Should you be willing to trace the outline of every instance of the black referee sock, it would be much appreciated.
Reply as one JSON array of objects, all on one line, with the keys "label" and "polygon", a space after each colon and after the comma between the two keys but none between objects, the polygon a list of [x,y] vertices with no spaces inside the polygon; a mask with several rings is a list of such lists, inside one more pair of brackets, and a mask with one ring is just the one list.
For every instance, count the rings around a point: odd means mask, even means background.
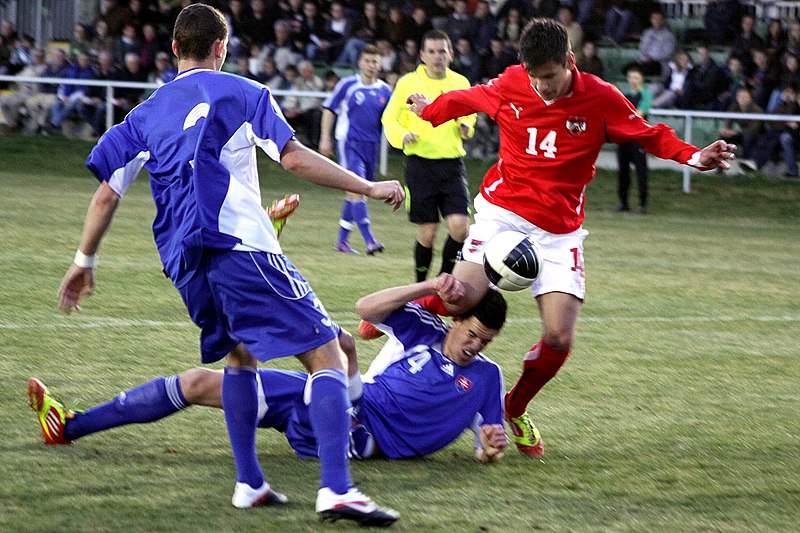
[{"label": "black referee sock", "polygon": [[414,255],[415,261],[416,278],[417,282],[424,281],[427,277],[428,272],[432,261],[433,249],[424,246],[420,243],[416,241]]},{"label": "black referee sock", "polygon": [[443,247],[442,254],[442,264],[440,273],[452,273],[455,265],[458,259],[459,253],[463,246],[463,242],[457,242],[449,234],[448,237]]}]

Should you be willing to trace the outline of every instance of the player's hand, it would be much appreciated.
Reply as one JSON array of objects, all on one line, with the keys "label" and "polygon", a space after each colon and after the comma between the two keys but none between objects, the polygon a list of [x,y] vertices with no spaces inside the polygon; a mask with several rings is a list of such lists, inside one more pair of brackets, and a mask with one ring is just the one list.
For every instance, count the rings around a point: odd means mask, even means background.
[{"label": "player's hand", "polygon": [[470,134],[472,129],[469,124],[462,122],[459,125],[460,135],[462,139],[466,139],[468,138]]},{"label": "player's hand", "polygon": [[417,141],[417,137],[415,134],[411,133],[406,133],[404,136],[402,141],[404,146],[408,144],[412,144],[416,142]]},{"label": "player's hand", "polygon": [[723,140],[718,140],[702,149],[700,153],[699,160],[700,165],[709,169],[719,168],[726,169],[730,168],[729,160],[735,159],[735,152],[737,148],[735,144],[730,144]]},{"label": "player's hand", "polygon": [[367,197],[374,199],[381,200],[392,206],[393,211],[396,211],[399,207],[403,205],[405,198],[405,191],[402,185],[396,180],[373,182]]},{"label": "player's hand", "polygon": [[432,102],[426,96],[420,93],[414,93],[407,98],[406,102],[409,106],[409,109],[417,115],[420,116],[425,107]]},{"label": "player's hand", "polygon": [[95,281],[94,278],[94,269],[80,267],[73,263],[69,269],[61,283],[59,290],[59,308],[64,312],[68,314],[77,309],[80,310],[80,301],[83,296],[91,296],[94,292]]},{"label": "player's hand", "polygon": [[454,303],[464,297],[465,292],[464,285],[454,275],[447,273],[442,273],[433,280],[435,290],[437,295],[446,303]]},{"label": "player's hand", "polygon": [[332,142],[328,139],[321,139],[318,148],[318,152],[322,155],[326,157],[332,157],[333,151]]},{"label": "player's hand", "polygon": [[475,454],[477,460],[483,463],[496,463],[502,460],[504,454],[504,450],[508,445],[508,440],[505,429],[502,424],[487,424],[480,427],[480,437],[481,447],[476,449]]}]

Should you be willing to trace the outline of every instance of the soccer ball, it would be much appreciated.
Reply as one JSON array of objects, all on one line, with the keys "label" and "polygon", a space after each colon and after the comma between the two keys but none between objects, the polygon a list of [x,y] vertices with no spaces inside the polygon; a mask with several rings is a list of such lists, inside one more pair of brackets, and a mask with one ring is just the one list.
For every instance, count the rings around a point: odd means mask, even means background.
[{"label": "soccer ball", "polygon": [[542,251],[536,242],[528,235],[517,231],[509,230],[498,233],[486,242],[484,246],[484,270],[489,280],[498,288],[509,291],[518,291],[530,287],[540,274],[543,266]]}]

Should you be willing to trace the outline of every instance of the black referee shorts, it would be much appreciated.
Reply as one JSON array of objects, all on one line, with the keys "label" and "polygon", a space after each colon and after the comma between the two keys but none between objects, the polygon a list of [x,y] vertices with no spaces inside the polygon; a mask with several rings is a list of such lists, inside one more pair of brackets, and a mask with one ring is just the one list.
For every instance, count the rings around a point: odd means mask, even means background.
[{"label": "black referee shorts", "polygon": [[409,199],[409,221],[416,224],[431,223],[439,223],[440,217],[446,217],[453,214],[460,214],[468,216],[469,196],[465,167],[462,159],[428,159],[412,155],[406,157],[405,166],[405,176]]}]

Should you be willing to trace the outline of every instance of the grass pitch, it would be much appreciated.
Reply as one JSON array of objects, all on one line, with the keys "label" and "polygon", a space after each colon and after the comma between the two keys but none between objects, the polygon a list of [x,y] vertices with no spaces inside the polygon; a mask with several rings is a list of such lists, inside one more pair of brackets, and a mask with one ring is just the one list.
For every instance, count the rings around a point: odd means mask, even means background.
[{"label": "grass pitch", "polygon": [[[726,177],[713,174],[694,177],[692,195],[683,194],[677,173],[652,172],[650,210],[646,216],[615,213],[615,175],[601,171],[588,189],[586,257],[588,290],[573,353],[565,366],[529,408],[547,443],[544,461],[532,461],[510,450],[501,465],[483,466],[473,461],[470,435],[427,459],[400,462],[374,461],[353,464],[354,477],[365,492],[403,515],[393,530],[413,532],[632,531],[795,531],[800,520],[800,238],[800,184],[766,178]],[[292,500],[285,509],[236,510],[229,504],[235,476],[222,412],[197,407],[156,424],[127,427],[87,437],[70,446],[45,447],[25,397],[26,378],[36,374],[70,405],[83,409],[157,375],[170,375],[197,364],[197,330],[189,321],[178,294],[162,274],[149,227],[154,211],[146,180],[140,178],[123,201],[101,251],[96,295],[85,301],[82,312],[65,317],[56,310],[56,290],[76,248],[86,207],[97,185],[82,165],[92,145],[60,139],[1,137],[0,142],[0,278],[4,284],[0,297],[0,427],[1,531],[336,531],[352,529],[348,524],[320,525],[312,512],[319,471],[316,462],[298,460],[280,434],[259,430],[258,449],[269,480]],[[380,256],[344,256],[333,251],[342,193],[312,186],[288,176],[265,158],[262,170],[263,202],[298,191],[303,204],[288,224],[281,243],[307,278],[335,319],[352,330],[357,325],[353,302],[364,293],[413,279],[412,250],[415,231],[403,215],[371,202],[375,233],[388,250]],[[527,293],[507,294],[511,306],[508,326],[486,351],[503,367],[508,387],[517,378],[520,356],[539,338],[539,324],[533,300]],[[359,342],[363,370],[378,351],[381,341]],[[476,161],[468,166],[473,193],[488,163]],[[391,159],[391,176],[401,176],[401,160]],[[299,369],[298,362],[286,360],[275,364]]]}]

